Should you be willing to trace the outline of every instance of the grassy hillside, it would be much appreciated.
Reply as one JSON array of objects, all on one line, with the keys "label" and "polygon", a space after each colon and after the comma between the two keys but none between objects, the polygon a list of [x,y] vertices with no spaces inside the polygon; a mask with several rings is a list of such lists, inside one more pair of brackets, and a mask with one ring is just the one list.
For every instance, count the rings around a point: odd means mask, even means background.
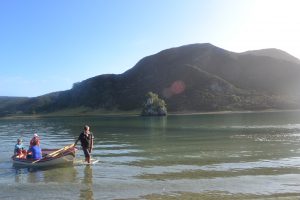
[{"label": "grassy hillside", "polygon": [[29,99],[30,98],[22,97],[2,97],[4,96],[0,97],[0,116],[4,116],[10,113],[17,113],[18,111],[17,106],[22,103]]},{"label": "grassy hillside", "polygon": [[120,75],[110,74],[96,76],[78,83],[70,90],[48,94],[37,97],[14,102],[12,106],[7,103],[1,106],[0,110],[12,113],[44,113],[59,112],[63,110],[75,110],[82,107],[103,112],[128,111],[140,109],[146,93],[150,91],[158,94],[166,103],[169,112],[197,112],[206,111],[239,110],[284,109],[290,109],[299,108],[300,92],[299,86],[300,66],[296,59],[286,53],[263,50],[254,52],[238,53],[227,51],[209,44],[194,44],[168,49],[142,59],[132,68]]}]

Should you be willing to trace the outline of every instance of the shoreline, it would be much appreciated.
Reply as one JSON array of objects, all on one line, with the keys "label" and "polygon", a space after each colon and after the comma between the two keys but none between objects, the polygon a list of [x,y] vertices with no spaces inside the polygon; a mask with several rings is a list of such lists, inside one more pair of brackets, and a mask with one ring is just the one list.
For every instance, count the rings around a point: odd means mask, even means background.
[{"label": "shoreline", "polygon": [[178,113],[170,113],[167,115],[201,115],[218,114],[238,114],[255,113],[268,113],[285,112],[299,112],[300,110],[300,109],[295,109],[291,110],[285,109],[280,110],[276,109],[269,109],[267,110],[244,110],[226,111],[216,111],[200,112],[196,112]]},{"label": "shoreline", "polygon": [[[12,115],[0,117],[0,120],[19,119],[39,119],[46,118],[67,117],[136,117],[141,116],[139,112],[130,111],[130,112],[99,112],[73,113],[64,114],[62,113],[37,114],[27,115]],[[269,109],[267,110],[251,110],[229,111],[223,111],[193,112],[169,112],[167,116],[182,116],[203,115],[208,115],[237,114],[258,113],[266,113],[287,112],[299,112],[300,110],[299,109],[289,110],[285,109],[281,110],[275,109]],[[162,116],[157,116],[160,117]]]}]

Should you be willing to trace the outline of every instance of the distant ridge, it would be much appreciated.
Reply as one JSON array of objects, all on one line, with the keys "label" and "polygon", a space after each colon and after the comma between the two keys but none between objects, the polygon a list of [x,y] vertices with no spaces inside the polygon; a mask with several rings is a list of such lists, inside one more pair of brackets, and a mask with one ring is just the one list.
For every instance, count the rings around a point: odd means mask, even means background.
[{"label": "distant ridge", "polygon": [[127,111],[140,109],[146,93],[150,91],[156,93],[165,100],[169,112],[189,112],[235,110],[289,109],[300,108],[300,64],[298,59],[281,50],[275,49],[266,49],[239,53],[231,52],[208,43],[186,45],[179,47],[167,49],[143,58],[134,66],[122,74],[108,74],[96,76],[75,84],[72,89],[65,91],[52,93],[37,97],[25,99],[24,101],[15,101],[15,105],[0,106],[0,113],[47,113],[70,109],[86,108],[90,110],[117,111]]},{"label": "distant ridge", "polygon": [[286,52],[279,49],[273,48],[269,48],[271,49],[265,49],[249,51],[244,52],[243,54],[250,54],[260,56],[267,56],[273,58],[285,60],[290,62],[294,62],[300,64],[300,60],[297,58],[291,55]]}]

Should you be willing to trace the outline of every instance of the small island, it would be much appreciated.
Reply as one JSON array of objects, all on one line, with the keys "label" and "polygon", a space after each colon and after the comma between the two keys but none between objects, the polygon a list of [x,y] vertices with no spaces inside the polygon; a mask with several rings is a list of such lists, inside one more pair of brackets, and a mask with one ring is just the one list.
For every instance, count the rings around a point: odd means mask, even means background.
[{"label": "small island", "polygon": [[167,110],[165,101],[159,98],[158,95],[152,92],[148,92],[146,95],[146,99],[143,105],[142,111],[141,114],[143,116],[166,116],[167,114]]}]

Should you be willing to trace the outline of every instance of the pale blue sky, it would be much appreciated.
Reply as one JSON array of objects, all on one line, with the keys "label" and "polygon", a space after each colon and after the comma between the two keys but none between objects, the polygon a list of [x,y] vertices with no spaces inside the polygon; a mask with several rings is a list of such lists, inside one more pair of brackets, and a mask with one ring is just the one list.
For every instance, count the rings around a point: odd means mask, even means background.
[{"label": "pale blue sky", "polygon": [[208,42],[225,49],[236,52],[266,48],[278,48],[300,58],[300,15],[298,11],[300,2],[296,0],[180,0],[62,0],[5,0],[0,2],[0,65],[1,69],[0,80],[0,96],[37,96],[52,92],[70,89],[73,83],[78,82],[97,75],[109,73],[119,74],[131,68],[142,58],[168,48],[195,43],[204,43]]}]

